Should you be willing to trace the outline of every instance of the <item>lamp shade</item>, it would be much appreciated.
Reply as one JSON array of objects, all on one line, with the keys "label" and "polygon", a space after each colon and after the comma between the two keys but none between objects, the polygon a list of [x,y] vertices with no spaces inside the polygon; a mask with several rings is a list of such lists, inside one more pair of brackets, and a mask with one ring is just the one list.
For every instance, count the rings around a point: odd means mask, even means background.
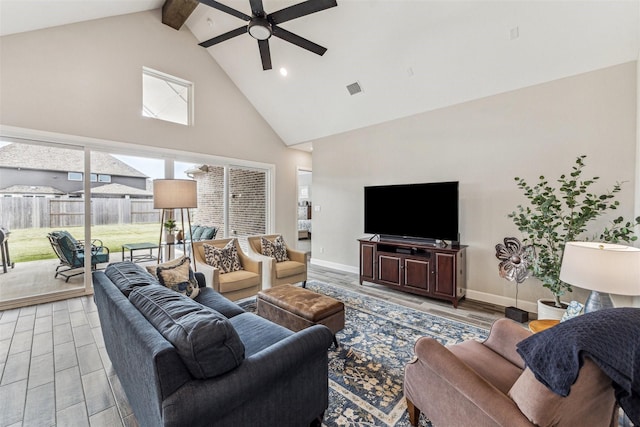
[{"label": "lamp shade", "polygon": [[154,209],[197,208],[197,182],[193,180],[179,179],[157,179],[153,181]]},{"label": "lamp shade", "polygon": [[577,287],[594,291],[622,295],[640,295],[640,249],[633,247],[615,244],[595,242],[568,242],[565,247],[560,274],[560,280],[573,285]]}]

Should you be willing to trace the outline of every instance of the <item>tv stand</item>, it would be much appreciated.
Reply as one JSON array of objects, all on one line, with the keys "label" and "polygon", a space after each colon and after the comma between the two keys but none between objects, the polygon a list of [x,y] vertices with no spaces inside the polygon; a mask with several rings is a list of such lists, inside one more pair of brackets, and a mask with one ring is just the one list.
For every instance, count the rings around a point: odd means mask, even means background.
[{"label": "tv stand", "polygon": [[458,303],[466,294],[466,246],[457,244],[444,247],[438,246],[437,242],[426,242],[387,240],[372,240],[364,238],[359,240],[360,248],[360,271],[359,280],[361,285],[365,281],[390,287],[401,291],[449,301],[457,308]]},{"label": "tv stand", "polygon": [[[381,242],[386,242],[404,244],[415,244],[423,246],[430,246],[442,248],[445,248],[450,245],[444,240],[434,239],[405,238],[388,235],[376,235],[371,238],[370,237],[370,241],[374,239],[374,237],[378,236],[378,240]],[[460,246],[458,241],[451,242],[451,246]]]}]

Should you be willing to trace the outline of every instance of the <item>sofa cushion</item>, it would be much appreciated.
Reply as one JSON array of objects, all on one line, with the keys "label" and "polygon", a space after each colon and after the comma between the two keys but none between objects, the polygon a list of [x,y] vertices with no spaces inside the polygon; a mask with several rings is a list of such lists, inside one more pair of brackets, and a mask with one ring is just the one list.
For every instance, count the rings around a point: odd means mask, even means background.
[{"label": "sofa cushion", "polygon": [[219,269],[221,274],[229,273],[243,269],[241,264],[236,246],[236,240],[232,239],[222,248],[218,248],[212,245],[207,244],[203,244],[205,259],[207,264]]},{"label": "sofa cushion", "polygon": [[285,261],[276,263],[276,277],[281,278],[290,277],[294,275],[302,274],[306,272],[306,265],[299,262],[293,261]]},{"label": "sofa cushion", "polygon": [[210,240],[215,239],[215,237],[217,233],[217,227],[211,226],[213,227],[204,227],[199,240]]},{"label": "sofa cushion", "polygon": [[259,316],[253,313],[246,312],[230,319],[230,321],[236,330],[246,349],[246,357],[249,357],[294,334],[292,331]]},{"label": "sofa cushion", "polygon": [[190,266],[190,258],[186,257],[182,257],[180,263],[169,265],[159,265],[156,270],[160,284],[167,287],[172,290],[187,296],[193,299],[198,295],[200,289],[198,283]]},{"label": "sofa cushion", "polygon": [[129,300],[160,333],[168,341],[175,347],[178,354],[193,377],[199,379],[215,377],[238,367],[243,361],[245,348],[236,331],[228,319],[221,314],[163,286],[157,285],[137,288],[129,294]]},{"label": "sofa cushion", "polygon": [[158,280],[146,271],[140,266],[129,261],[110,263],[105,270],[105,274],[124,295],[128,297],[131,291],[138,286],[145,286],[153,284],[159,284]]},{"label": "sofa cushion", "polygon": [[193,225],[191,229],[191,236],[190,236],[192,241],[196,241],[201,240],[201,236],[205,228],[199,225]]},{"label": "sofa cushion", "polygon": [[216,311],[228,318],[230,318],[245,312],[241,307],[210,287],[202,287],[199,294],[195,299],[195,301]]},{"label": "sofa cushion", "polygon": [[479,375],[499,389],[502,393],[507,394],[513,385],[522,373],[522,369],[512,363],[480,342],[473,340],[467,340],[467,341],[447,347],[453,354],[470,367]]},{"label": "sofa cushion", "polygon": [[262,254],[269,257],[275,258],[277,262],[281,262],[288,261],[287,250],[286,245],[282,237],[283,236],[278,236],[272,241],[264,237],[261,237]]},{"label": "sofa cushion", "polygon": [[256,273],[245,270],[239,270],[228,274],[220,275],[219,290],[222,293],[228,293],[258,286],[261,284],[261,276]]},{"label": "sofa cushion", "polygon": [[535,425],[546,426],[571,425],[577,414],[585,420],[584,425],[611,425],[611,410],[614,406],[615,395],[611,381],[601,369],[587,356],[576,381],[571,387],[568,397],[563,397],[553,392],[537,379],[531,369],[527,368],[514,384],[508,394],[523,414]]}]

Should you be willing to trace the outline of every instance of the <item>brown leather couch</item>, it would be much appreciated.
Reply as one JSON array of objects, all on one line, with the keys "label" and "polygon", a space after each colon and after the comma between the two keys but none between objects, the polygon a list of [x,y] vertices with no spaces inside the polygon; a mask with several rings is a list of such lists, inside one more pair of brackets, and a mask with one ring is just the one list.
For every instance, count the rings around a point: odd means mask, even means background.
[{"label": "brown leather couch", "polygon": [[415,358],[405,366],[404,392],[407,402],[411,425],[416,426],[421,411],[437,427],[470,425],[477,426],[576,426],[580,425],[599,426],[616,426],[618,411],[611,380],[587,357],[567,398],[557,395],[536,379],[516,350],[516,344],[531,335],[529,331],[509,319],[499,319],[492,326],[489,337],[483,342],[472,340],[446,347],[433,339],[425,337],[418,339],[415,346]]}]

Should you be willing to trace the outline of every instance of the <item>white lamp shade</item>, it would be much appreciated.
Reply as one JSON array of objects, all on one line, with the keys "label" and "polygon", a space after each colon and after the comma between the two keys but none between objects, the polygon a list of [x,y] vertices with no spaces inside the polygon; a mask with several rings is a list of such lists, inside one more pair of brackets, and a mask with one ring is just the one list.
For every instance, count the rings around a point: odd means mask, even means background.
[{"label": "white lamp shade", "polygon": [[197,182],[193,180],[179,179],[157,179],[153,181],[154,209],[197,208]]},{"label": "white lamp shade", "polygon": [[613,294],[624,295],[640,295],[640,248],[607,243],[593,242],[568,242],[565,247],[560,274],[560,280],[580,288]]}]

